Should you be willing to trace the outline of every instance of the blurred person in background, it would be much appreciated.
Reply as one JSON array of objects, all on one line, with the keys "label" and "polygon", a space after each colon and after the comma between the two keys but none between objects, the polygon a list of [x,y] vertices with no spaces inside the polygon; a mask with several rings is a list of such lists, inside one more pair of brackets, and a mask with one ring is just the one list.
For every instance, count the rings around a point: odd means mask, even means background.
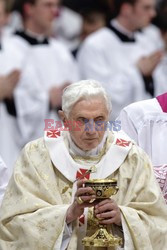
[{"label": "blurred person in background", "polygon": [[108,8],[107,0],[95,0],[97,1],[91,0],[70,1],[62,1],[59,9],[59,13],[54,23],[54,27],[53,34],[56,38],[64,43],[68,46],[74,55],[75,57],[77,52],[80,45],[87,36],[92,33],[105,26],[106,26],[109,9]]},{"label": "blurred person in background", "polygon": [[156,18],[155,19],[155,25],[157,25],[157,26],[160,30],[164,46],[165,51],[167,51],[167,1],[165,0],[161,0],[161,3],[159,5]]},{"label": "blurred person in background", "polygon": [[79,39],[82,27],[83,21],[81,14],[67,7],[60,4],[58,13],[54,20],[52,28],[52,36],[62,43],[68,48],[69,48],[71,52],[77,48],[80,42],[80,39]]},{"label": "blurred person in background", "polygon": [[106,4],[101,2],[101,0],[99,1],[89,1],[91,2],[84,5],[86,6],[81,7],[80,12],[83,19],[83,22],[81,30],[79,39],[80,41],[76,50],[73,50],[73,53],[76,58],[76,56],[78,51],[83,42],[89,35],[106,26],[107,24],[107,6]]},{"label": "blurred person in background", "polygon": [[157,3],[156,6],[156,10],[157,14],[156,15],[154,19],[153,17],[152,23],[143,29],[142,28],[142,33],[144,33],[150,41],[150,44],[151,42],[155,49],[164,49],[164,40],[162,36],[163,34],[161,33],[163,33],[162,29],[167,29],[164,27],[162,27],[162,25],[164,26],[165,24],[165,19],[163,22],[162,18],[160,21],[159,19],[162,11],[165,11],[165,9],[167,5],[167,1],[166,0],[162,0]]},{"label": "blurred person in background", "polygon": [[0,1],[0,36],[2,37],[6,36],[11,35],[12,31],[11,27],[7,24],[9,24],[10,17],[12,12],[13,1],[15,0],[8,0],[4,1]]},{"label": "blurred person in background", "polygon": [[[166,152],[167,130],[167,92],[155,98],[134,103],[124,108],[120,113],[118,120],[120,120],[122,129],[142,148],[146,151],[153,163],[154,171],[159,183],[167,204],[167,156]],[[156,20],[155,24],[159,27],[161,34],[162,38],[162,42],[165,50],[165,54],[161,62],[158,66],[156,70],[156,75],[159,76],[159,80],[167,86],[167,4],[166,0],[161,2],[158,9]]]},{"label": "blurred person in background", "polygon": [[155,24],[158,28],[160,32],[159,40],[162,45],[163,50],[164,52],[163,56],[161,60],[153,74],[155,81],[155,85],[161,86],[162,88],[159,94],[161,94],[167,91],[167,2],[166,0],[162,0],[157,10],[157,15],[155,19]]},{"label": "blurred person in background", "polygon": [[[160,91],[155,91],[155,95],[154,96],[161,94],[162,94],[167,91],[167,2],[166,0],[162,0],[159,4],[157,10],[157,14],[155,18],[154,19],[154,24],[147,28],[143,31],[146,35],[151,44],[152,41],[155,48],[162,48],[163,52],[163,55],[160,62],[159,62],[157,66],[153,72],[152,75],[154,82],[155,90],[157,89]],[[158,32],[158,33],[155,32],[159,31]]]},{"label": "blurred person in background", "polygon": [[[62,43],[68,48],[72,51],[73,50],[78,46],[79,40],[79,36],[81,31],[82,25],[82,19],[81,15],[74,10],[62,4],[63,1],[60,0],[58,5],[58,9],[55,14],[50,33],[50,35],[58,40]],[[12,14],[10,15],[9,24],[10,28],[15,31],[15,30],[19,30],[23,29],[23,20],[20,13],[20,0],[13,0],[14,2]]]},{"label": "blurred person in background", "polygon": [[[13,128],[14,124],[12,115],[8,115],[8,117],[4,118],[4,113],[8,112],[12,113],[15,111],[10,108],[12,103],[14,91],[17,85],[20,78],[20,72],[19,68],[17,64],[17,54],[14,49],[10,42],[9,38],[4,31],[6,27],[6,23],[9,16],[8,1],[0,0],[0,123],[1,127],[0,134],[0,151],[3,158],[8,161],[8,158],[11,154],[15,154],[15,144],[14,139]],[[6,152],[8,152],[8,157],[6,157]],[[0,174],[1,177],[1,171]]]},{"label": "blurred person in background", "polygon": [[103,9],[99,6],[98,7],[96,2],[96,6],[90,7],[86,7],[88,8],[83,9],[81,13],[83,18],[83,24],[81,36],[81,40],[83,41],[87,36],[96,31],[106,26],[106,19],[105,10]]},{"label": "blurred person in background", "polygon": [[108,28],[103,28],[88,37],[83,44],[78,54],[78,60],[80,72],[83,79],[92,78],[101,81],[108,92],[112,94],[112,100],[114,113],[112,115],[112,119],[116,118],[122,108],[132,102],[144,99],[151,98],[151,97],[164,92],[166,87],[153,77],[153,73],[163,56],[163,49],[155,49],[150,39],[142,32],[137,30],[147,27],[156,14],[155,5],[155,0],[113,0],[109,2],[115,10],[115,18],[111,20]]},{"label": "blurred person in background", "polygon": [[[15,54],[14,49],[9,46],[8,33],[6,27],[7,21],[10,13],[9,2],[5,0],[0,0],[0,121],[1,129],[2,131],[6,130],[6,132],[11,139],[10,140],[10,144],[8,144],[8,154],[15,153],[13,150],[14,150],[14,146],[15,144],[13,139],[12,126],[12,118],[8,116],[8,119],[4,120],[3,117],[3,112],[9,108],[9,105],[12,99],[13,94],[14,90],[15,89],[20,77],[20,72],[14,62]],[[10,178],[10,174],[9,170],[4,162],[0,155],[0,204],[3,197],[4,192],[8,183],[8,179]],[[0,133],[0,141],[7,140],[2,136],[4,135]],[[3,147],[2,150],[3,152]]]},{"label": "blurred person in background", "polygon": [[[6,36],[8,34],[8,30],[7,26],[12,7],[12,0],[0,0],[0,101],[4,101],[5,99],[9,99],[12,97],[14,89],[19,79],[19,73],[16,69],[10,72],[10,61],[12,58],[13,54],[11,49],[11,47],[9,53],[6,49],[6,42],[8,45],[9,41]],[[10,53],[12,53],[11,57],[9,57]]]},{"label": "blurred person in background", "polygon": [[[50,37],[50,30],[59,4],[58,0],[20,0],[18,3],[18,7],[22,16],[25,29],[16,31],[14,35],[10,37],[10,43],[17,56],[13,57],[13,62],[20,67],[22,74],[18,85],[15,90],[8,109],[3,110],[1,117],[3,124],[0,134],[3,138],[0,142],[0,152],[8,167],[10,167],[12,172],[13,164],[18,154],[9,154],[9,150],[11,139],[15,141],[15,151],[18,153],[25,143],[31,139],[34,139],[42,135],[44,127],[44,119],[48,119],[51,117],[56,120],[58,120],[57,108],[61,106],[61,96],[63,88],[78,78],[77,68],[73,58],[69,51],[61,43]],[[13,124],[9,131],[12,131],[12,138],[8,136],[8,131],[6,131],[5,122],[9,117],[12,118]]]},{"label": "blurred person in background", "polygon": [[121,129],[125,132],[147,153],[152,161],[154,169],[155,174],[157,178],[163,193],[165,199],[167,204],[167,156],[166,152],[167,130],[167,92],[155,98],[134,103],[129,105],[122,110],[118,119],[121,123]]}]

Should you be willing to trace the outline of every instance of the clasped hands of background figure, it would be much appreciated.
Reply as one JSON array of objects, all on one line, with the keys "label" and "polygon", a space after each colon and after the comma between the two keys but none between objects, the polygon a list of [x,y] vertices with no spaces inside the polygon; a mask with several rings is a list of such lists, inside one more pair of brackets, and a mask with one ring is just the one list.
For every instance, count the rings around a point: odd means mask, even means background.
[{"label": "clasped hands of background figure", "polygon": [[137,66],[138,68],[142,74],[142,75],[148,77],[146,76],[150,76],[154,73],[153,72],[157,66],[160,62],[164,54],[164,52],[160,50],[160,51],[153,52],[152,54],[148,56],[144,56],[139,59],[137,63]]},{"label": "clasped hands of background figure", "polygon": [[70,206],[67,211],[66,222],[68,224],[72,222],[81,216],[84,212],[84,208],[89,207],[94,207],[94,211],[95,215],[99,220],[99,223],[102,224],[108,225],[113,223],[119,226],[121,226],[121,213],[119,208],[116,202],[112,199],[105,199],[102,201],[98,202],[97,200],[91,203],[89,203],[91,200],[97,198],[93,189],[89,187],[84,187],[84,183],[87,181],[84,178],[83,180],[79,180],[77,183],[77,190],[75,194],[73,203]]},{"label": "clasped hands of background figure", "polygon": [[10,74],[5,75],[1,75],[0,78],[0,100],[3,100],[5,98],[11,98],[13,94],[13,92],[20,78],[20,76],[21,72],[18,70],[14,70],[9,73]]}]

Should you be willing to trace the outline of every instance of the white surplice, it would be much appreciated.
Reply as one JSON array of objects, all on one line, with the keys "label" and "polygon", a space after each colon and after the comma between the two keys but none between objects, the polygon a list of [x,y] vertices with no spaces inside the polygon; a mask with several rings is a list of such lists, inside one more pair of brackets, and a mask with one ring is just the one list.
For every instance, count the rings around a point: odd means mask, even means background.
[{"label": "white surplice", "polygon": [[0,206],[7,186],[9,178],[9,173],[8,169],[6,165],[1,157],[0,155]]},{"label": "white surplice", "polygon": [[[22,73],[20,81],[15,90],[14,95],[14,100],[17,114],[17,118],[12,116],[7,111],[3,106],[0,118],[4,124],[1,130],[2,137],[0,148],[0,152],[8,167],[12,168],[20,149],[30,140],[32,140],[42,136],[45,125],[43,120],[51,118],[58,120],[57,111],[50,110],[49,103],[49,89],[54,86],[60,86],[66,82],[72,82],[78,80],[78,74],[76,65],[70,53],[67,49],[54,39],[48,39],[48,44],[36,45],[31,45],[28,41],[17,35],[14,35],[9,41],[15,52],[16,56],[11,57],[10,61],[13,66],[17,60]],[[13,148],[9,154],[12,137],[16,138],[13,144]],[[10,124],[10,128],[6,127],[5,124]],[[9,119],[13,121],[8,122]]]},{"label": "white surplice", "polygon": [[126,132],[138,145],[144,149],[152,160],[154,166],[158,166],[167,163],[167,156],[165,148],[166,143],[167,139],[167,113],[163,112],[160,105],[156,98],[152,99],[134,103],[124,108],[121,112],[117,120],[121,120],[121,126],[122,130]]},{"label": "white surplice", "polygon": [[124,108],[121,112],[118,118],[121,122],[121,126],[124,131],[135,141],[136,141],[138,145],[144,149],[151,159],[152,161],[155,175],[158,181],[167,204],[167,156],[166,152],[167,130],[167,113],[163,112],[163,111],[157,99],[155,97],[154,99],[142,101],[140,102],[134,103]]},{"label": "white surplice", "polygon": [[[144,33],[148,32],[136,32],[133,34],[126,34],[129,35],[134,36],[135,42],[127,42],[123,41],[110,29],[105,27],[92,34],[84,41],[78,54],[78,60],[80,73],[82,79],[94,79],[100,81],[106,89],[108,94],[110,94],[112,99],[113,111],[111,118],[114,119],[118,116],[122,108],[133,102],[151,98],[150,93],[146,92],[144,81],[142,76],[136,65],[137,61],[143,56],[147,56],[159,49],[163,49],[163,45],[155,46],[155,41],[152,41],[151,36]],[[166,83],[167,79],[166,73],[162,70],[160,68],[161,74],[154,72],[153,76],[155,84],[155,96],[163,93],[165,88],[167,91],[167,87]],[[112,25],[122,31],[123,27],[119,26],[117,21],[113,20]]]},{"label": "white surplice", "polygon": [[[0,123],[1,127],[0,132],[0,153],[1,155],[8,167],[10,167],[14,164],[13,160],[17,158],[18,154],[18,148],[16,147],[17,141],[19,137],[19,132],[15,117],[8,113],[7,108],[7,107],[3,99],[0,103]],[[19,70],[23,67],[24,63],[24,58],[23,54],[16,50],[11,42],[10,37],[3,37],[1,40],[1,45],[2,49],[0,51],[0,74],[1,76],[5,76],[14,70]]]}]

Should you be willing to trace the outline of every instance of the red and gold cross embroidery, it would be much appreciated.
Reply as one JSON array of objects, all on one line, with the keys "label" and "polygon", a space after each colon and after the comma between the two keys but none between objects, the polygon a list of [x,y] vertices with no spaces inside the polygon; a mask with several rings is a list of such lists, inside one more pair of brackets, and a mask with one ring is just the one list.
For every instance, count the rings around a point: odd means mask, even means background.
[{"label": "red and gold cross embroidery", "polygon": [[47,137],[52,138],[56,138],[60,136],[60,131],[56,130],[49,130],[51,131],[47,131]]},{"label": "red and gold cross embroidery", "polygon": [[127,141],[123,139],[117,139],[116,144],[116,145],[124,147],[128,147],[130,143],[130,141]]},{"label": "red and gold cross embroidery", "polygon": [[[83,179],[83,178],[89,179],[90,178],[90,172],[87,173],[87,174],[85,173],[88,171],[87,169],[79,169],[76,174],[76,179]],[[85,174],[86,174],[86,175]]]},{"label": "red and gold cross embroidery", "polygon": [[83,226],[85,222],[85,216],[86,215],[82,214],[79,219],[79,227]]}]

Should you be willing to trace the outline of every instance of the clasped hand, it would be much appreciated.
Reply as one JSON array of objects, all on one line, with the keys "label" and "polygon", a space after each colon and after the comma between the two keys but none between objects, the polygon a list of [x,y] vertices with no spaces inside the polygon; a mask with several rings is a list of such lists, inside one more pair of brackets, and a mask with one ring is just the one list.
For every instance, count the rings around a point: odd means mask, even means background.
[{"label": "clasped hand", "polygon": [[71,223],[79,217],[84,213],[84,208],[89,207],[94,207],[94,211],[95,215],[99,220],[99,224],[104,224],[108,225],[113,223],[120,226],[121,224],[121,213],[119,208],[115,201],[112,199],[105,199],[101,201],[96,200],[92,202],[90,202],[96,198],[96,196],[94,191],[92,188],[83,186],[86,181],[85,179],[83,180],[79,180],[77,183],[77,190],[74,197],[74,200],[70,207],[68,208],[67,213],[66,220],[67,224]]}]

